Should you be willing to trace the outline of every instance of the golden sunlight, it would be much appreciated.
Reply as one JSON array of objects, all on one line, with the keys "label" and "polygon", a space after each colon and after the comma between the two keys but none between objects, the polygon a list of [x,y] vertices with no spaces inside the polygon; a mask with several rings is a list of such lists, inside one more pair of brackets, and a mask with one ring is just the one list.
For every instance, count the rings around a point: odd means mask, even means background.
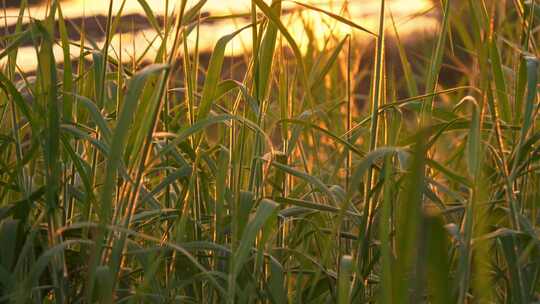
[{"label": "golden sunlight", "polygon": [[[372,37],[365,33],[354,29],[320,12],[314,11],[290,1],[283,1],[284,12],[282,19],[302,50],[305,51],[309,44],[313,47],[322,48],[325,42],[332,37],[339,38],[351,33],[357,43],[369,42]],[[161,41],[153,28],[142,18],[136,18],[144,15],[143,9],[137,0],[128,0],[124,1],[113,1],[113,10],[115,14],[122,10],[122,15],[130,19],[126,23],[128,28],[120,35],[115,35],[111,44],[111,54],[118,58],[122,52],[122,60],[129,61],[140,56],[150,60],[156,56],[157,48]],[[414,33],[416,38],[432,34],[438,27],[437,14],[430,0],[390,0],[388,4],[387,13],[394,18],[400,35],[406,39]],[[104,24],[103,19],[107,14],[109,1],[67,0],[60,3],[65,20],[77,20],[76,24],[80,25],[84,19],[92,42],[101,47],[104,42]],[[300,2],[344,17],[363,27],[376,33],[380,5],[378,0],[325,1],[315,0],[304,0]],[[249,22],[249,18],[235,17],[237,18],[218,18],[211,21],[201,23],[198,47],[201,52],[210,52],[218,39],[244,26]],[[233,15],[239,16],[250,11],[250,0],[208,0],[203,10],[207,16],[216,16],[225,17]],[[228,46],[227,55],[236,56],[251,52],[251,30],[245,30]],[[37,60],[34,49],[30,46],[19,48],[18,64],[20,71],[35,71]],[[147,0],[156,18],[162,18],[166,9],[166,0]],[[26,10],[25,16],[38,19],[43,18],[46,13],[45,6],[32,6]],[[18,12],[18,8],[10,8],[5,11],[5,25],[14,26]],[[192,42],[188,49],[195,48],[196,35],[191,34],[188,41]],[[170,13],[175,9],[176,1],[170,1],[168,9]],[[55,51],[56,57],[61,60],[62,49],[58,47]],[[389,21],[387,25],[388,34],[393,36],[393,30]],[[197,1],[189,1],[189,5],[194,5]],[[130,31],[131,26],[134,30]]]}]

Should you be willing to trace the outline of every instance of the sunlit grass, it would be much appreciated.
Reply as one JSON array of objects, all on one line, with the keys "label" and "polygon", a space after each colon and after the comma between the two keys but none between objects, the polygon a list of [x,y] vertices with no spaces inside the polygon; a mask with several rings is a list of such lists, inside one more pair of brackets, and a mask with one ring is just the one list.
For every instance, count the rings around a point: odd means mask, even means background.
[{"label": "sunlit grass", "polygon": [[[54,0],[47,2],[48,14],[23,27],[26,1],[22,1],[16,31],[1,37],[0,115],[0,302],[22,303],[422,303],[528,303],[539,301],[540,252],[537,225],[540,195],[538,109],[538,3],[531,1],[442,1],[419,17],[437,11],[439,18],[435,36],[404,37],[392,12],[402,1],[379,1],[374,26],[352,17],[344,4],[337,14],[331,6],[291,2],[250,0],[244,25],[235,26],[213,44],[208,59],[202,44],[208,34],[202,15],[207,1],[162,1],[170,12],[161,26],[150,3],[139,1],[157,37],[153,44],[129,45],[130,34],[115,35],[122,11],[115,0],[108,9],[104,40],[97,44],[87,39],[84,27],[79,41],[70,41],[63,5]],[[28,55],[18,49],[31,40],[37,61],[33,77],[16,65]],[[325,18],[326,33],[301,13],[284,14],[292,6]],[[227,57],[240,39],[249,39],[249,49],[232,59]]]}]

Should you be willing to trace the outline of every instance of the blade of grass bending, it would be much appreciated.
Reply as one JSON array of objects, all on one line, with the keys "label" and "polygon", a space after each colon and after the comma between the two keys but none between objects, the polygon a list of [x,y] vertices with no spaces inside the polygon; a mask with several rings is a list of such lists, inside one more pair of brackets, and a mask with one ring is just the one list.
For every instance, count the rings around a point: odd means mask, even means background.
[{"label": "blade of grass bending", "polygon": [[125,100],[118,118],[116,126],[112,136],[110,151],[107,162],[106,176],[103,185],[101,197],[102,211],[100,220],[103,222],[109,222],[110,210],[112,210],[112,194],[114,191],[114,187],[118,169],[121,163],[129,129],[138,101],[140,95],[142,91],[147,78],[155,74],[160,73],[169,68],[167,65],[152,65],[134,75],[129,84]]},{"label": "blade of grass bending", "polygon": [[206,118],[211,109],[211,105],[215,100],[216,94],[218,90],[219,82],[221,76],[221,72],[225,54],[225,49],[229,41],[230,41],[241,32],[246,29],[253,26],[250,24],[234,32],[219,39],[213,50],[202,91],[201,95],[201,99],[196,119],[199,120]]},{"label": "blade of grass bending", "polygon": [[306,181],[312,185],[317,189],[323,193],[326,194],[334,206],[337,206],[337,200],[333,192],[325,185],[323,181],[316,177],[303,172],[286,165],[279,163],[275,161],[272,161],[271,165],[275,167],[288,173],[289,174]]},{"label": "blade of grass bending", "polygon": [[31,127],[34,131],[37,125],[37,121],[34,115],[21,94],[9,79],[2,73],[0,73],[0,88],[7,96],[11,96],[12,101],[17,108],[28,121]]},{"label": "blade of grass bending", "polygon": [[33,38],[37,38],[35,35],[40,33],[35,31],[35,24],[33,24],[28,29],[21,33],[16,34],[16,38],[12,40],[10,44],[4,48],[2,52],[0,52],[0,59],[1,59],[9,55],[14,51],[18,50],[19,47],[25,43],[32,41]]},{"label": "blade of grass bending", "polygon": [[[404,106],[411,103],[416,102],[414,101],[426,102],[426,98],[459,91],[469,89],[474,89],[473,87],[467,86],[461,86],[463,87],[458,87],[427,94],[401,99],[394,102],[390,102],[380,106],[379,113],[380,115],[384,111],[397,106]],[[348,131],[343,135],[347,135],[353,132],[357,131],[366,124],[371,121],[371,117],[367,117],[358,123],[354,126]]]},{"label": "blade of grass bending", "polygon": [[326,10],[307,4],[296,1],[288,0],[284,0],[287,1],[292,2],[298,5],[324,14],[336,20],[353,28],[369,34],[375,37],[379,36],[366,28],[359,25],[350,20]]},{"label": "blade of grass bending", "polygon": [[163,181],[156,185],[152,191],[143,196],[140,200],[140,204],[144,204],[146,200],[148,200],[153,196],[154,196],[166,188],[172,183],[176,182],[178,179],[183,178],[189,177],[191,174],[191,167],[185,166],[171,172],[167,172],[167,177]]},{"label": "blade of grass bending", "polygon": [[149,165],[153,163],[161,156],[173,150],[178,145],[193,135],[204,130],[205,128],[215,124],[222,123],[227,124],[229,121],[234,120],[243,123],[250,129],[255,132],[262,133],[268,143],[272,142],[266,133],[253,122],[242,117],[237,115],[225,114],[219,114],[221,115],[206,117],[208,118],[198,121],[190,127],[179,132],[174,138],[174,139],[165,146],[159,150],[157,156],[149,161]]},{"label": "blade of grass bending", "polygon": [[[145,14],[149,22],[160,37],[163,37],[160,25],[155,16],[152,9],[146,0],[137,0],[143,9]],[[168,13],[167,11],[166,14]]]},{"label": "blade of grass bending", "polygon": [[[376,165],[376,161],[385,157],[389,155],[397,154],[400,159],[408,159],[408,154],[404,149],[399,147],[380,147],[368,153],[356,167],[353,172],[351,178],[351,185],[359,185],[367,172]],[[350,191],[347,196],[351,197],[359,188],[351,187]]]},{"label": "blade of grass bending", "polygon": [[[147,78],[154,74],[161,72],[169,68],[165,65],[152,65],[134,75],[129,84],[122,108],[117,120],[116,126],[112,136],[110,151],[107,159],[106,170],[100,197],[99,216],[99,222],[103,225],[110,223],[111,212],[113,209],[113,195],[115,191],[118,170],[121,165],[122,160],[129,130],[140,96]],[[104,232],[102,228],[96,239],[96,245],[90,265],[88,286],[87,293],[87,299],[91,302],[95,278],[95,274],[103,249],[102,247]]]},{"label": "blade of grass bending", "polygon": [[[302,207],[308,209],[324,212],[338,213],[342,210],[333,206],[316,203],[300,199],[281,197],[275,197],[275,201],[279,203],[292,205]],[[350,211],[346,210],[344,214],[355,217],[360,217],[361,215],[357,213]]]},{"label": "blade of grass bending", "polygon": [[65,95],[71,95],[76,101],[80,102],[83,107],[85,107],[94,121],[94,122],[101,132],[100,133],[103,137],[106,143],[110,144],[111,139],[112,137],[112,133],[108,125],[97,106],[92,100],[83,96],[67,93],[69,92],[64,92]]},{"label": "blade of grass bending", "polygon": [[294,124],[303,126],[306,128],[313,129],[322,133],[326,135],[332,139],[336,142],[343,145],[349,150],[355,154],[359,156],[363,156],[367,155],[351,143],[346,140],[339,137],[330,131],[308,121],[299,119],[282,119],[277,123],[290,124]]},{"label": "blade of grass bending", "polygon": [[336,62],[345,44],[350,38],[350,36],[346,36],[346,37],[342,39],[334,49],[323,67],[315,74],[310,74],[310,89],[313,90],[315,86],[320,85],[320,84],[324,78],[329,72]]}]

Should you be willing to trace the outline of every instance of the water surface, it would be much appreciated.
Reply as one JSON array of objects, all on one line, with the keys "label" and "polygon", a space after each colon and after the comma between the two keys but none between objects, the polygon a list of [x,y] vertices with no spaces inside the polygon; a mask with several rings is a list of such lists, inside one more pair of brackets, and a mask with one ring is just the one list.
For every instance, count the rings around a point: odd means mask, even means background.
[{"label": "water surface", "polygon": [[[143,9],[137,0],[125,0],[122,12],[122,25],[118,34],[113,37],[111,55],[119,58],[121,53],[123,61],[130,61],[143,55],[149,44],[150,48],[144,55],[145,59],[152,61],[161,42],[156,32],[146,20]],[[281,18],[303,50],[311,38],[316,40],[316,45],[321,47],[330,35],[339,38],[351,33],[357,43],[370,42],[374,37],[329,18],[322,13],[304,9],[291,1],[284,1],[284,10],[288,13]],[[387,13],[392,15],[397,25],[400,34],[405,40],[409,37],[419,38],[432,33],[437,29],[437,14],[430,0],[389,0],[387,7]],[[104,44],[104,31],[109,2],[105,0],[66,0],[61,2],[61,8],[70,28],[70,37],[77,41],[80,37],[76,29],[85,23],[87,38],[100,47]],[[302,0],[301,2],[338,14],[374,32],[378,30],[378,19],[380,8],[380,0],[352,0],[347,2],[331,0]],[[249,23],[249,18],[229,18],[211,22],[205,22],[200,26],[199,49],[203,52],[211,51],[218,39]],[[204,16],[225,16],[250,12],[251,0],[208,0],[203,9]],[[232,41],[227,50],[227,55],[237,55],[251,51],[251,30],[245,30]],[[34,48],[30,45],[20,47],[17,63],[22,72],[35,70],[37,61]],[[4,21],[0,30],[5,32],[13,29],[18,11],[15,1],[10,0],[4,14]],[[42,19],[47,12],[45,3],[39,4],[36,0],[25,12],[26,19],[33,18]],[[166,10],[166,0],[147,0],[157,18],[162,21]],[[116,15],[120,9],[123,1],[113,0],[113,8]],[[55,52],[57,61],[62,62],[62,50],[56,46]],[[178,1],[170,0],[168,9],[172,13]],[[190,49],[194,48],[196,34],[190,34]],[[72,56],[78,56],[79,50],[71,48]],[[387,22],[388,33],[392,34],[391,22]],[[187,4],[192,5],[198,2],[189,0]],[[310,36],[306,31],[306,27],[312,31]]]}]

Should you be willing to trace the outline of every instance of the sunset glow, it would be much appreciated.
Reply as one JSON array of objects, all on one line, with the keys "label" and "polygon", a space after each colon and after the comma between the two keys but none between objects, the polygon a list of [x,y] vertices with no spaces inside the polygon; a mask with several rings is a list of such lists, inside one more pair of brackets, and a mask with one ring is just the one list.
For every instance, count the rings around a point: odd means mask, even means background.
[{"label": "sunset glow", "polygon": [[[286,1],[282,4],[285,10],[294,10],[294,12],[283,16],[282,20],[304,51],[309,41],[309,35],[305,31],[307,25],[316,36],[315,46],[321,48],[328,37],[333,36],[339,39],[351,33],[359,43],[371,41],[372,37],[366,33],[356,30],[327,16],[322,13],[306,9],[292,2]],[[405,38],[412,33],[423,35],[428,35],[437,29],[438,24],[437,17],[432,7],[432,3],[427,0],[393,0],[388,3],[387,13],[392,15],[398,25],[400,35]],[[302,2],[336,14],[340,14],[352,21],[374,32],[378,30],[377,20],[379,12],[379,5],[377,0],[354,0],[347,3],[340,1],[325,1],[310,0]],[[120,47],[120,39],[122,39],[123,60],[131,60],[132,56],[139,57],[152,42],[152,46],[145,55],[149,61],[156,56],[157,48],[161,42],[154,29],[149,28],[135,33],[126,33],[114,36],[112,43],[111,54],[118,58]],[[210,24],[202,23],[200,28],[199,51],[204,52],[210,52],[218,39],[246,25],[247,21],[241,18],[218,20]],[[61,3],[63,15],[67,19],[98,16],[106,16],[108,8],[108,1],[69,0]],[[225,4],[219,0],[209,0],[205,5],[203,10],[213,16],[225,16],[233,14],[248,13],[250,9],[250,0],[237,0],[229,1]],[[233,42],[228,46],[227,55],[238,55],[251,51],[251,30],[247,29],[237,36]],[[24,47],[19,49],[20,55],[17,63],[20,69],[25,71],[35,70],[36,64],[35,50],[31,47]],[[126,0],[122,9],[122,15],[135,14],[145,14],[137,0]],[[159,0],[147,0],[156,16],[164,16],[165,8],[165,1]],[[28,8],[26,15],[38,19],[43,18],[46,11],[42,6]],[[16,22],[15,18],[9,18],[18,14],[18,9],[8,9],[6,23],[11,26]],[[122,1],[113,1],[113,10],[116,14],[121,8]],[[57,60],[61,62],[61,50],[58,46],[55,53]],[[175,1],[171,1],[169,5],[170,13],[174,10],[176,5]],[[194,48],[195,35],[193,33],[188,39],[194,43],[188,48]],[[104,44],[103,38],[94,42],[99,46]],[[388,35],[393,35],[393,31],[387,23]],[[78,51],[72,49],[73,55],[78,55]],[[189,1],[192,6],[194,1]]]}]

